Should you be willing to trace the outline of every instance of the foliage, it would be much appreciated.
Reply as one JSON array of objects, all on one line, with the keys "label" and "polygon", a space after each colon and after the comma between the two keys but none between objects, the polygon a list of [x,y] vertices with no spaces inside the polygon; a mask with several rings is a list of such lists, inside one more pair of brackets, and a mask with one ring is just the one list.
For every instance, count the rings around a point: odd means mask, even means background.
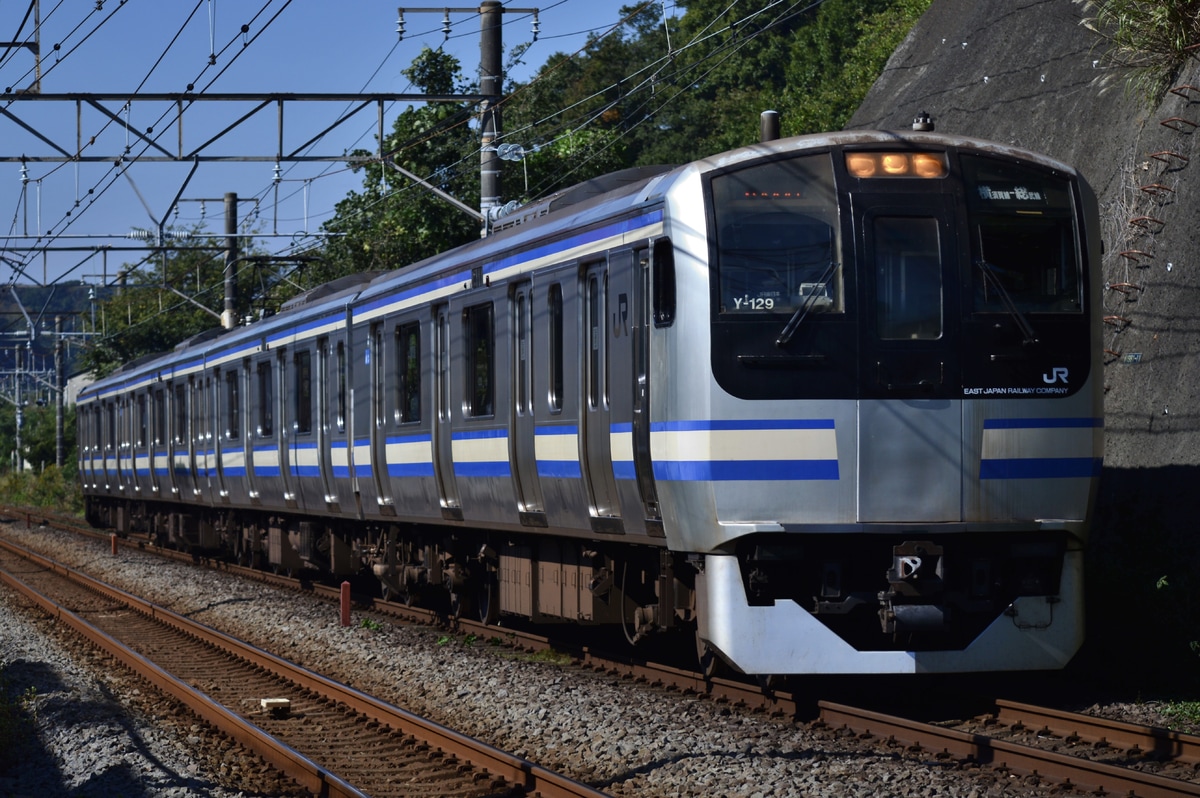
[{"label": "foliage", "polygon": [[1085,4],[1096,14],[1085,23],[1099,35],[1106,46],[1105,56],[1112,65],[1129,70],[1128,89],[1150,103],[1157,103],[1188,59],[1200,57],[1200,0],[1095,0]]},{"label": "foliage", "polygon": [[[20,454],[22,461],[35,470],[55,464],[57,450],[56,407],[48,404],[43,406],[29,405],[23,406]],[[9,403],[0,404],[0,472],[12,469],[16,463],[16,407]],[[74,406],[66,406],[64,410],[63,434],[64,440],[64,467],[73,471],[76,460],[76,414]]]},{"label": "foliage", "polygon": [[[522,163],[504,161],[503,199],[529,202],[583,181],[630,166],[685,162],[758,141],[760,111],[780,109],[786,135],[843,127],[895,48],[932,0],[830,0],[798,11],[763,0],[731,6],[722,0],[688,0],[683,18],[664,18],[661,4],[646,2],[621,8],[622,21],[604,35],[593,35],[578,54],[553,53],[528,82],[509,86],[501,108],[500,143],[519,144],[526,154]],[[479,135],[475,109],[466,104],[436,103],[404,110],[383,143],[384,163],[372,160],[369,151],[356,151],[364,186],[341,201],[324,231],[341,234],[324,247],[325,262],[308,270],[309,284],[351,273],[401,268],[479,236],[481,223],[400,173],[401,168],[474,208],[479,202]],[[474,92],[454,57],[425,49],[404,73],[419,90],[433,95]],[[510,50],[510,64],[528,55],[527,44]]]},{"label": "foliage", "polygon": [[1174,701],[1166,703],[1162,713],[1172,720],[1174,727],[1189,731],[1194,730],[1200,730],[1200,701]]},{"label": "foliage", "polygon": [[841,129],[853,114],[895,50],[933,0],[895,0],[858,3],[840,1],[823,3],[815,20],[795,37],[791,48],[785,88],[780,103],[781,119],[785,133],[793,135]]},{"label": "foliage", "polygon": [[17,506],[45,508],[79,516],[83,516],[83,504],[82,493],[73,467],[60,469],[56,466],[50,465],[39,471],[9,472],[0,476],[0,489],[5,497],[6,503]]},{"label": "foliage", "polygon": [[[373,160],[360,168],[364,177],[362,192],[353,192],[337,204],[333,218],[323,226],[326,233],[342,234],[325,246],[326,265],[310,273],[309,278],[326,280],[352,273],[400,268],[479,236],[481,222],[415,183],[401,169],[474,208],[479,202],[477,139],[470,126],[471,108],[457,103],[433,103],[418,107],[409,106],[396,120],[381,149],[389,155],[383,163]],[[453,56],[426,48],[404,72],[420,91],[431,94],[467,93],[475,89],[464,81],[458,61]],[[371,152],[356,151],[356,158],[370,158]]]}]

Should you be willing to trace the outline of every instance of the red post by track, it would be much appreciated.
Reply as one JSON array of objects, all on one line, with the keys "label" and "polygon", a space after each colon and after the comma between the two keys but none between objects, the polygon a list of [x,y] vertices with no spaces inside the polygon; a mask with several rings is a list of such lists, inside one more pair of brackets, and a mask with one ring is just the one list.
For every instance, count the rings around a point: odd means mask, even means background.
[{"label": "red post by track", "polygon": [[116,556],[118,552],[118,537],[116,533],[110,533],[111,551],[114,556]]},{"label": "red post by track", "polygon": [[343,581],[340,586],[340,626],[345,627],[350,626],[351,618],[351,587],[349,581]]}]

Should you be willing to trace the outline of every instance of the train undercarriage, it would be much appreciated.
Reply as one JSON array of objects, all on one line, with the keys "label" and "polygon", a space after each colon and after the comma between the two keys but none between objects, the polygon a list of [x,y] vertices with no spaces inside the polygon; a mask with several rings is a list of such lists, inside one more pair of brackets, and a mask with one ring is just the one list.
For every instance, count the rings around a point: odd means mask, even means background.
[{"label": "train undercarriage", "polygon": [[243,565],[296,575],[303,573],[333,577],[374,577],[382,598],[444,609],[451,615],[496,624],[506,617],[521,617],[536,623],[618,624],[632,644],[657,633],[695,628],[695,569],[677,555],[660,548],[602,543],[592,540],[512,534],[503,532],[402,523],[372,523],[254,511],[196,508],[180,513],[180,506],[147,502],[112,502],[94,498],[88,499],[88,520],[95,526],[112,528],[123,534],[144,534],[161,546],[229,559]]},{"label": "train undercarriage", "polygon": [[795,636],[832,635],[829,646],[866,656],[940,651],[965,653],[1002,616],[1035,635],[1052,624],[1067,553],[1080,545],[1064,532],[958,534],[916,539],[906,534],[861,536],[849,550],[842,535],[750,536],[722,556],[686,555],[660,548],[587,539],[405,523],[376,523],[242,510],[197,508],[182,513],[179,505],[90,498],[87,505],[90,523],[126,534],[147,534],[157,545],[231,559],[239,564],[288,573],[357,580],[360,586],[378,584],[381,597],[445,611],[448,616],[502,625],[506,619],[620,628],[629,644],[664,636],[685,650],[693,637],[700,665],[709,676],[729,671],[720,641],[755,617],[772,645],[786,645]]}]

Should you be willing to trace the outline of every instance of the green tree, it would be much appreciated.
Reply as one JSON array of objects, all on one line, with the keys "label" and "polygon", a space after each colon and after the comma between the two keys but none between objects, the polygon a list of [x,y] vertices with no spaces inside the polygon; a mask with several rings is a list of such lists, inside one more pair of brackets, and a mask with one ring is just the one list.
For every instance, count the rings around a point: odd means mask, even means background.
[{"label": "green tree", "polygon": [[[333,218],[324,225],[325,232],[339,234],[325,248],[326,263],[309,275],[326,280],[351,273],[397,269],[479,236],[481,222],[406,177],[397,166],[471,207],[479,207],[479,179],[478,136],[472,127],[473,111],[467,104],[434,103],[409,107],[398,116],[383,145],[384,162],[372,161],[361,167],[364,187],[337,204]],[[468,94],[476,89],[464,81],[458,61],[453,56],[426,48],[403,73],[425,94]],[[357,157],[371,157],[367,151],[357,151]]]},{"label": "green tree", "polygon": [[[24,407],[24,423],[22,428],[21,453],[23,458],[36,472],[47,466],[56,465],[57,445],[57,429],[56,408],[51,404],[37,406]],[[64,407],[64,469],[73,472],[75,465],[75,445],[76,435],[75,406]]]}]

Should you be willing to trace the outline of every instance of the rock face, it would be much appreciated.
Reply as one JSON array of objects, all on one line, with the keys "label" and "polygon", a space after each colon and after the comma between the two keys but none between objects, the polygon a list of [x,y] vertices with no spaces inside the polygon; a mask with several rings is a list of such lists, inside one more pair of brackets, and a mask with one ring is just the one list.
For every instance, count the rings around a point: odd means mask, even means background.
[{"label": "rock face", "polygon": [[1197,587],[1197,545],[1192,530],[1200,501],[1200,295],[1200,154],[1195,150],[1200,112],[1200,61],[1190,60],[1169,85],[1175,89],[1153,104],[1126,91],[1127,72],[1105,65],[1105,41],[1081,23],[1095,11],[1090,3],[1058,1],[983,3],[972,0],[936,0],[892,58],[848,127],[906,129],[919,111],[929,112],[940,131],[985,138],[1042,152],[1078,168],[1093,186],[1100,202],[1104,253],[1105,306],[1106,456],[1092,549],[1093,579],[1106,590],[1091,601],[1092,640],[1112,629],[1113,613],[1122,613],[1126,622],[1144,626],[1147,639],[1183,634],[1179,627],[1195,623],[1197,610],[1186,613],[1187,593]]}]

